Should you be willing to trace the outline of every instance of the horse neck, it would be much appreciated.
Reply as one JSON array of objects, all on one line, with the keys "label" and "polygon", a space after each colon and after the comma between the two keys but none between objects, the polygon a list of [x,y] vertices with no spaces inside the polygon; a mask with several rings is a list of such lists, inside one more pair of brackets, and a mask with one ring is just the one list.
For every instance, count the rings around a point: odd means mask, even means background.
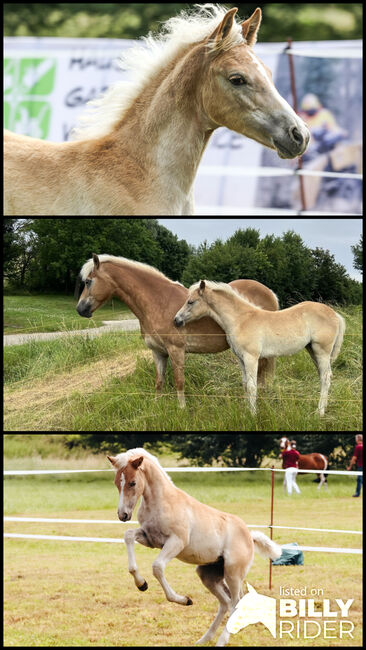
[{"label": "horse neck", "polygon": [[210,311],[210,316],[215,319],[218,324],[225,330],[230,329],[233,324],[238,321],[238,316],[243,317],[246,313],[250,313],[257,310],[249,303],[243,300],[233,292],[227,292],[223,290],[213,290],[206,298]]},{"label": "horse neck", "polygon": [[144,461],[145,485],[143,494],[144,504],[148,509],[155,508],[161,508],[164,501],[171,499],[172,493],[176,489],[173,483],[172,484],[163,471],[152,461],[148,459]]},{"label": "horse neck", "polygon": [[[107,271],[117,285],[116,294],[126,304],[142,323],[153,318],[157,308],[160,303],[164,307],[164,299],[174,288],[174,283],[163,276],[153,276],[149,270],[139,267],[127,264],[116,265],[111,263]],[[162,287],[166,286],[166,290],[162,292]],[[155,281],[157,286],[154,292],[154,287]]]},{"label": "horse neck", "polygon": [[158,179],[162,187],[166,187],[171,199],[170,208],[174,204],[175,194],[187,194],[191,188],[199,163],[210,136],[217,125],[212,125],[205,116],[200,106],[198,85],[202,77],[201,65],[203,56],[196,45],[193,51],[191,44],[185,52],[181,52],[175,59],[160,70],[144,87],[115,129],[116,146],[120,143],[124,158],[130,155],[154,180]]}]

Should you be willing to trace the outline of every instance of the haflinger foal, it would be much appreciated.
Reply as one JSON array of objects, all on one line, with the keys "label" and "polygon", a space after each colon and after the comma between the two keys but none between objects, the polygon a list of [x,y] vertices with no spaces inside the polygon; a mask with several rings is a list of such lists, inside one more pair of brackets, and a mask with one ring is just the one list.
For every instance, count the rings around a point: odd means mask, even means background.
[{"label": "haflinger foal", "polygon": [[[201,503],[183,491],[177,488],[154,456],[142,448],[135,448],[108,459],[116,469],[115,482],[119,492],[118,517],[123,522],[129,521],[138,499],[142,497],[137,517],[141,528],[128,530],[124,537],[128,555],[128,567],[138,589],[144,592],[148,587],[145,578],[139,573],[135,557],[134,541],[151,548],[160,548],[161,552],[153,563],[153,573],[162,586],[168,601],[184,605],[193,605],[191,597],[177,594],[169,584],[164,574],[165,566],[175,558],[187,563],[198,565],[196,570],[203,584],[213,593],[220,603],[218,612],[209,629],[198,642],[202,644],[211,640],[227,612],[231,614],[242,595],[242,583],[251,566],[255,549],[266,558],[276,559],[281,556],[282,549],[261,532],[254,531],[250,532],[242,519]],[[230,635],[226,626],[219,638],[217,645],[222,646],[226,644]]]},{"label": "haflinger foal", "polygon": [[319,415],[323,417],[327,404],[331,375],[331,361],[335,360],[340,350],[345,330],[345,322],[342,316],[325,304],[307,301],[298,304],[286,309],[274,312],[259,309],[226,284],[202,280],[190,287],[189,294],[185,303],[175,316],[174,321],[178,327],[207,315],[214,319],[224,330],[230,347],[238,358],[242,369],[244,389],[247,385],[251,412],[255,415],[256,411],[257,377],[258,360],[262,357],[273,357],[293,354],[305,348],[309,353],[317,368],[320,379],[320,397],[318,407]]}]

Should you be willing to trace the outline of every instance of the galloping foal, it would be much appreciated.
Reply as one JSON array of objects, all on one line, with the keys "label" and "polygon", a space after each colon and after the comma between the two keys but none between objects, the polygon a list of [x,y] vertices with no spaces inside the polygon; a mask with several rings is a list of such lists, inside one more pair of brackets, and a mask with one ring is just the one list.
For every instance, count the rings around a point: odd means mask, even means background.
[{"label": "galloping foal", "polygon": [[7,216],[118,215],[194,215],[193,184],[202,155],[214,130],[223,125],[276,151],[281,158],[292,158],[302,155],[308,146],[310,134],[305,124],[276,90],[269,70],[258,58],[253,51],[261,21],[261,9],[257,8],[247,20],[240,22],[236,20],[237,7],[226,11],[222,6],[210,4],[197,5],[192,11],[170,18],[156,37],[150,36],[123,56],[122,67],[129,70],[133,81],[116,83],[100,98],[92,102],[81,127],[74,132],[75,141],[59,143],[49,142],[5,131],[4,162],[5,192],[4,211]]},{"label": "galloping foal", "polygon": [[242,369],[244,387],[248,388],[249,402],[252,413],[256,414],[257,373],[258,361],[262,356],[271,357],[294,354],[304,348],[308,351],[318,370],[321,387],[318,407],[319,415],[323,416],[326,408],[331,377],[331,361],[335,360],[340,350],[345,330],[345,321],[339,314],[325,304],[307,301],[277,312],[271,312],[257,308],[225,283],[217,283],[203,280],[190,287],[186,302],[176,315],[174,321],[178,327],[207,315],[211,316],[224,330],[231,349],[238,358]]},{"label": "galloping foal", "polygon": [[[261,532],[250,532],[244,522],[237,516],[223,512],[201,503],[175,486],[156,458],[141,447],[108,458],[116,470],[115,483],[119,492],[118,517],[122,522],[130,521],[137,500],[142,497],[137,517],[141,527],[126,531],[124,538],[128,554],[128,567],[138,589],[144,592],[148,587],[147,582],[139,573],[135,558],[134,545],[135,540],[146,547],[163,549],[153,563],[153,573],[162,586],[168,601],[184,605],[193,605],[190,597],[177,594],[168,583],[164,574],[165,567],[174,557],[184,562],[198,565],[196,570],[203,583],[219,600],[219,610],[211,626],[198,643],[205,643],[211,640],[228,610],[232,613],[242,595],[242,583],[252,563],[255,549],[266,558],[276,559],[281,556],[281,548]],[[219,638],[217,645],[222,646],[226,644],[230,635],[226,626]]]}]

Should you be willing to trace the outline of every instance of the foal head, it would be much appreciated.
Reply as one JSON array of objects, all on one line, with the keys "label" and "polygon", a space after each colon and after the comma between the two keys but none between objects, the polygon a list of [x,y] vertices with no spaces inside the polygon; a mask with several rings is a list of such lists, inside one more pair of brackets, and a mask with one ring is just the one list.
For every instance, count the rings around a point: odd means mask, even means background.
[{"label": "foal head", "polygon": [[97,255],[93,254],[92,259],[93,265],[90,264],[91,260],[85,264],[81,272],[81,277],[85,284],[84,288],[81,294],[76,308],[79,315],[87,318],[91,317],[93,312],[105,303],[113,294],[117,285],[108,274],[101,269],[100,265],[100,261]]},{"label": "foal head", "polygon": [[144,460],[144,456],[140,456],[130,461],[123,467],[118,468],[118,462],[116,458],[107,456],[109,460],[116,469],[115,483],[120,495],[118,507],[118,516],[121,521],[125,522],[130,520],[135,506],[139,498],[143,493],[145,485],[145,481],[143,472],[140,466]]},{"label": "foal head", "polygon": [[190,287],[188,296],[186,302],[176,314],[174,320],[174,324],[178,327],[182,326],[191,321],[197,320],[205,316],[210,314],[210,308],[205,299],[205,295],[207,292],[205,281],[201,280],[200,282]]},{"label": "foal head", "polygon": [[204,111],[212,124],[212,128],[224,126],[255,140],[268,147],[276,150],[280,158],[293,158],[303,154],[307,147],[310,135],[305,123],[300,119],[289,105],[280,95],[273,84],[271,72],[260,60],[253,51],[261,21],[261,9],[257,8],[250,18],[239,25],[235,22],[236,7],[228,11],[206,43],[208,66],[205,73],[208,77],[202,87],[202,100]]}]

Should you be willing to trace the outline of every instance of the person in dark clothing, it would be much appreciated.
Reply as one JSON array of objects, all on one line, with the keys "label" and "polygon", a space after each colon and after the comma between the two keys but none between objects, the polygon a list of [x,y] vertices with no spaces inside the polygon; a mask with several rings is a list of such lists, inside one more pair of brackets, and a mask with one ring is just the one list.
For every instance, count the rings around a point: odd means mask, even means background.
[{"label": "person in dark clothing", "polygon": [[[356,445],[354,449],[353,456],[347,469],[348,471],[352,469],[353,466],[356,462],[356,467],[357,471],[363,471],[363,436],[360,434],[356,434]],[[361,494],[361,490],[363,482],[363,474],[357,476],[356,492],[351,496],[355,497],[359,497]]]}]

